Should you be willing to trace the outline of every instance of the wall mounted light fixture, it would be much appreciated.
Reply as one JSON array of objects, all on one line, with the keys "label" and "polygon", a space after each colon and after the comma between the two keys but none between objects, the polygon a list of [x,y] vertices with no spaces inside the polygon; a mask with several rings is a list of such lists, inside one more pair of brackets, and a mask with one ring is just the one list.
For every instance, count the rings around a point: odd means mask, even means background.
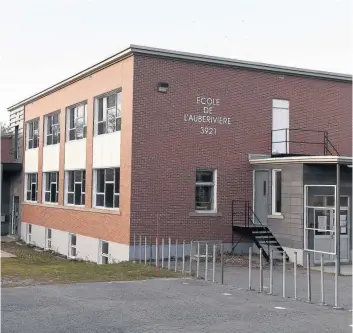
[{"label": "wall mounted light fixture", "polygon": [[157,91],[163,93],[167,93],[169,88],[169,84],[164,82],[159,82],[157,87]]}]

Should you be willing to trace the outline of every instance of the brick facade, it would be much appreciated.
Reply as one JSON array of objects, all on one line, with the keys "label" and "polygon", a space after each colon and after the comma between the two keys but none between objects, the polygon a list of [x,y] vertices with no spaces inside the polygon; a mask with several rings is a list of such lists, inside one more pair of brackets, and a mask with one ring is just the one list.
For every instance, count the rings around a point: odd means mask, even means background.
[{"label": "brick facade", "polygon": [[[166,237],[171,236],[186,240],[197,239],[221,239],[225,242],[231,241],[231,200],[236,199],[252,199],[252,169],[248,161],[248,153],[269,154],[271,149],[272,99],[285,99],[290,101],[290,127],[318,130],[327,130],[331,141],[341,155],[351,155],[352,145],[352,100],[351,83],[299,76],[294,76],[211,65],[139,55],[134,55],[39,99],[25,106],[25,122],[40,117],[40,140],[38,170],[38,202],[41,202],[43,136],[43,116],[56,110],[61,110],[60,166],[59,201],[57,206],[23,203],[22,221],[125,244],[129,244],[134,234],[143,235],[156,235],[157,214],[159,214],[160,235]],[[120,214],[92,208],[92,147],[93,125],[93,100],[96,95],[121,87],[123,92],[120,196]],[[86,171],[86,208],[71,208],[63,206],[64,188],[65,107],[84,100],[88,100],[87,154]],[[214,216],[195,216],[195,172],[197,168],[217,168],[217,198],[218,214]],[[213,106],[212,115],[229,119],[230,124],[206,125],[216,129],[216,135],[201,135],[200,130],[201,124],[184,120],[185,115],[202,115],[203,105],[197,103],[197,97],[205,97],[219,100],[219,105]],[[169,92],[157,93],[157,82],[169,82]],[[308,140],[317,140],[310,134]]]}]

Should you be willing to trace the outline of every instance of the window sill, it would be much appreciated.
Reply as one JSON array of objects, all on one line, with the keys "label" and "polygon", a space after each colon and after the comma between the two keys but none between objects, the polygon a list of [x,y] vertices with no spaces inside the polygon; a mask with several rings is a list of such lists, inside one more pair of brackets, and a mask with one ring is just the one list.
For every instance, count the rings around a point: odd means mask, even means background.
[{"label": "window sill", "polygon": [[121,130],[116,131],[107,133],[99,134],[98,133],[94,134],[94,137],[100,137],[106,135],[113,135],[118,132],[121,132]]},{"label": "window sill", "polygon": [[52,206],[58,206],[58,203],[56,202],[44,202],[41,204],[45,205]]},{"label": "window sill", "polygon": [[271,219],[284,219],[284,215],[282,214],[274,214],[266,216]]},{"label": "window sill", "polygon": [[222,215],[222,213],[218,212],[207,211],[201,212],[203,211],[194,211],[189,213],[189,217],[221,217]]}]

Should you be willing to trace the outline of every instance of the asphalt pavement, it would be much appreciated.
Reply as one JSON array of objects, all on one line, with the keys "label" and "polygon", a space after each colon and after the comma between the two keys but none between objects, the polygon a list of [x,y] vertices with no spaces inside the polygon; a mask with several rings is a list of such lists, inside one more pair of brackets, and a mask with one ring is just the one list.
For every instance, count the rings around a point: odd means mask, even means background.
[{"label": "asphalt pavement", "polygon": [[209,283],[200,280],[184,279],[156,279],[147,281],[100,283],[86,283],[67,285],[44,285],[2,289],[2,332],[7,333],[85,333],[102,332],[106,333],[179,332],[205,333],[210,332],[274,333],[327,332],[338,333],[352,331],[352,311],[336,310],[328,307],[298,302],[239,289],[232,286]]}]

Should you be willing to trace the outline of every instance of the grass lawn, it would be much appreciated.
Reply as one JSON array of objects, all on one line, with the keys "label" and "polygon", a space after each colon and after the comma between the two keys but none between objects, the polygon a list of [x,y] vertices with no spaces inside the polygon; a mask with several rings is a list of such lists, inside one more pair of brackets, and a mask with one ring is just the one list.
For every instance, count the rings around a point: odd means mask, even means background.
[{"label": "grass lawn", "polygon": [[43,284],[68,283],[102,281],[122,281],[139,280],[160,277],[177,277],[181,275],[161,268],[159,276],[155,266],[127,262],[115,264],[104,265],[100,265],[84,262],[67,260],[54,255],[48,252],[39,252],[26,245],[19,245],[13,242],[11,243],[1,243],[1,250],[18,256],[14,258],[1,258],[1,263],[2,287],[11,286]]}]

